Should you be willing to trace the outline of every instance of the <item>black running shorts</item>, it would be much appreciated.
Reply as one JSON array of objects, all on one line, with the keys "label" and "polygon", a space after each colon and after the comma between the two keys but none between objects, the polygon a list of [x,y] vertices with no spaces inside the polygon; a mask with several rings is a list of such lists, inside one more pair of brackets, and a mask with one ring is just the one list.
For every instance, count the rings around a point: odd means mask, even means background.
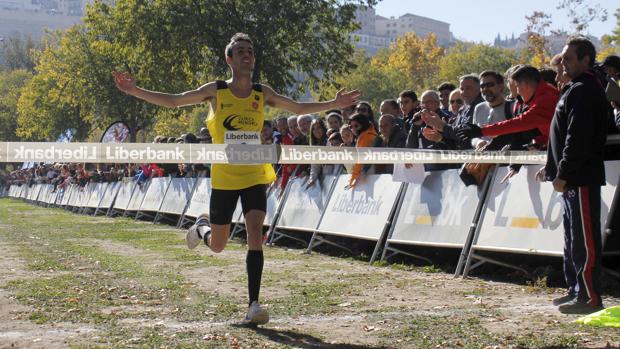
[{"label": "black running shorts", "polygon": [[223,225],[231,223],[233,214],[236,208],[238,198],[241,197],[242,212],[245,214],[251,210],[258,210],[266,212],[267,200],[266,194],[267,186],[263,184],[260,184],[243,189],[235,190],[230,190],[212,189],[212,194],[210,200],[210,209],[209,218],[211,224]]}]

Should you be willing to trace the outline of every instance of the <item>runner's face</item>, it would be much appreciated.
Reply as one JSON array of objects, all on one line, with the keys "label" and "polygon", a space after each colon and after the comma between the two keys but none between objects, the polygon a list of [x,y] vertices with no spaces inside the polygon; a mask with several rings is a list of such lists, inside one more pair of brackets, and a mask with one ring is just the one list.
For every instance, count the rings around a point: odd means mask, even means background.
[{"label": "runner's face", "polygon": [[244,41],[239,41],[232,46],[232,57],[226,57],[227,64],[236,70],[246,71],[250,71],[254,70],[255,58],[252,44],[248,42]]}]

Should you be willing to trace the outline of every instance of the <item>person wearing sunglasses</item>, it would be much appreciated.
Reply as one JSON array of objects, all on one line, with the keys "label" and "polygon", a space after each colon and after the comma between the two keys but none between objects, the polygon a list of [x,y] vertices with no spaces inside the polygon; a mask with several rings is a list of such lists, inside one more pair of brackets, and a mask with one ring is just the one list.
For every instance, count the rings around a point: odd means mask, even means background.
[{"label": "person wearing sunglasses", "polygon": [[461,99],[461,94],[459,89],[455,89],[450,93],[449,98],[449,111],[452,115],[451,119],[454,119],[458,113],[460,109],[464,104],[464,102],[462,98]]}]

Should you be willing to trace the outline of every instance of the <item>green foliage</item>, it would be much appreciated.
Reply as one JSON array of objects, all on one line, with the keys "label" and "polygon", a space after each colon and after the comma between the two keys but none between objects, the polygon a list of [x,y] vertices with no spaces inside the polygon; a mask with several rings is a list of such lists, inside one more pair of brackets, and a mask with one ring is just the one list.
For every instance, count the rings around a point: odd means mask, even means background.
[{"label": "green foliage", "polygon": [[7,70],[15,70],[24,69],[30,71],[32,71],[35,65],[33,56],[35,51],[38,49],[38,44],[29,36],[22,37],[20,34],[16,34],[5,39],[0,45],[0,63],[0,68],[4,68]]},{"label": "green foliage", "polygon": [[[20,134],[27,139],[53,139],[70,124],[88,125],[91,131],[99,132],[113,121],[125,121],[132,129],[132,140],[136,139],[137,130],[165,131],[177,133],[190,131],[191,108],[167,111],[124,94],[116,89],[110,73],[115,70],[132,72],[142,88],[173,93],[194,89],[210,80],[227,77],[229,73],[224,57],[224,49],[232,35],[237,32],[246,32],[254,39],[257,62],[253,80],[269,84],[277,91],[283,92],[297,86],[291,71],[297,71],[307,76],[306,85],[318,83],[317,72],[321,72],[322,78],[329,79],[335,74],[342,74],[352,67],[347,58],[353,51],[347,35],[359,26],[354,22],[356,5],[374,5],[377,0],[291,0],[284,6],[276,0],[262,1],[259,7],[254,1],[200,2],[185,0],[162,1],[120,0],[113,6],[103,1],[97,1],[88,7],[83,25],[76,26],[63,33],[53,33],[47,39],[46,50],[38,56],[36,70],[41,77],[27,88],[27,100],[20,101]],[[77,139],[93,138],[86,132],[79,132]],[[37,119],[42,117],[47,125],[37,125]],[[195,117],[191,124],[196,126],[200,123]]]},{"label": "green foliage", "polygon": [[450,49],[446,55],[442,57],[440,63],[439,74],[440,80],[456,82],[460,76],[471,73],[478,74],[485,70],[493,70],[502,74],[511,66],[518,62],[518,57],[514,50],[495,47],[484,44],[476,44],[469,46],[459,42],[457,45]]},{"label": "green foliage", "polygon": [[412,82],[397,70],[391,69],[387,64],[387,60],[389,52],[387,50],[378,54],[374,58],[370,58],[362,51],[357,51],[353,57],[353,61],[356,66],[350,73],[340,75],[335,78],[333,82],[327,81],[323,82],[320,86],[314,93],[315,98],[322,100],[332,98],[340,88],[348,89],[358,89],[362,91],[363,100],[369,101],[375,110],[379,108],[380,102],[385,99],[394,98],[403,90],[409,87]]},{"label": "green foliage", "polygon": [[16,116],[17,112],[17,101],[19,98],[22,89],[32,77],[32,74],[26,70],[20,69],[18,70],[4,71],[0,71],[0,126],[0,141],[16,141],[18,139],[15,133],[17,126]]}]

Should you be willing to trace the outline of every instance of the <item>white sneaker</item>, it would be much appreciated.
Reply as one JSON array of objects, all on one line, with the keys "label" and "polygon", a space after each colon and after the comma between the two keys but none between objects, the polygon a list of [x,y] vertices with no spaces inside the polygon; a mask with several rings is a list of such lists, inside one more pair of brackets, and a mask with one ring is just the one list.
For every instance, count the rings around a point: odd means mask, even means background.
[{"label": "white sneaker", "polygon": [[208,217],[202,215],[197,218],[196,223],[189,228],[186,234],[186,241],[188,249],[193,249],[199,245],[205,235],[209,233],[210,229],[208,225]]},{"label": "white sneaker", "polygon": [[253,301],[249,308],[248,313],[243,321],[245,324],[262,325],[268,323],[269,319],[269,314],[267,310],[263,307],[256,301]]}]

